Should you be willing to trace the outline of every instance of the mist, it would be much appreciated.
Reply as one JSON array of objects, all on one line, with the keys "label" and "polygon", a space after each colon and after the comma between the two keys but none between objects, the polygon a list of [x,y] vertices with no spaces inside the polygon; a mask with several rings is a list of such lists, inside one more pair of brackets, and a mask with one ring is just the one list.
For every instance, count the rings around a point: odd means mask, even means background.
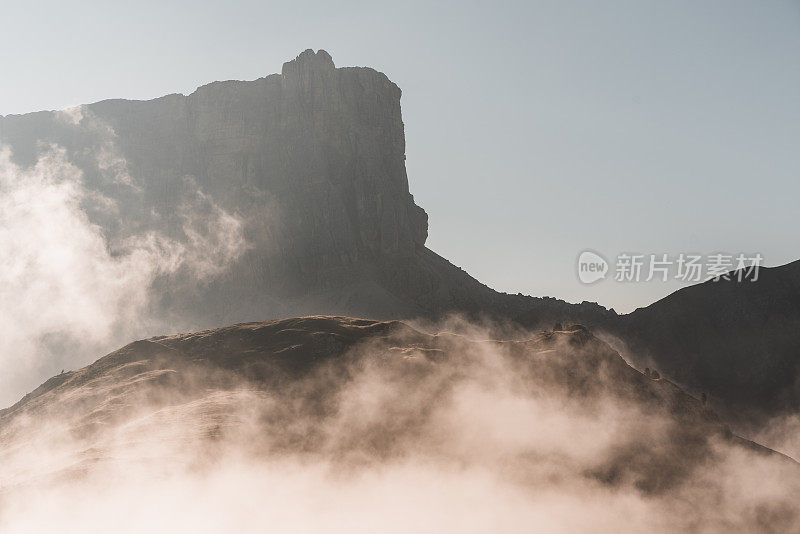
[{"label": "mist", "polygon": [[[152,284],[157,278],[187,273],[197,283],[206,283],[222,273],[246,248],[239,217],[220,208],[197,187],[176,211],[184,237],[176,238],[154,230],[120,232],[113,240],[89,215],[98,212],[114,216],[118,207],[115,201],[84,185],[84,173],[73,164],[64,148],[52,145],[41,147],[37,163],[26,167],[14,162],[10,148],[0,146],[0,363],[5,371],[0,376],[0,405],[9,405],[45,379],[63,370],[81,366],[131,339],[174,330],[180,323],[167,321],[152,310]],[[105,177],[135,191],[124,160],[109,143],[100,152],[99,166],[109,173]]]},{"label": "mist", "polygon": [[[0,523],[5,531],[94,531],[111,528],[121,532],[214,532],[236,530],[245,532],[438,531],[658,532],[791,531],[800,526],[800,510],[793,497],[800,489],[797,465],[785,458],[741,446],[693,421],[631,398],[639,394],[618,377],[618,362],[602,357],[596,366],[596,348],[578,349],[566,338],[543,350],[521,342],[485,342],[487,329],[475,325],[468,333],[460,320],[461,335],[444,332],[434,337],[441,348],[424,348],[417,332],[407,328],[387,338],[366,340],[288,380],[284,374],[272,385],[243,379],[239,372],[200,367],[135,370],[139,363],[125,363],[108,383],[98,374],[59,403],[40,403],[35,420],[21,415],[3,427],[0,478],[3,482]],[[564,381],[563,372],[573,373],[577,378]]]}]

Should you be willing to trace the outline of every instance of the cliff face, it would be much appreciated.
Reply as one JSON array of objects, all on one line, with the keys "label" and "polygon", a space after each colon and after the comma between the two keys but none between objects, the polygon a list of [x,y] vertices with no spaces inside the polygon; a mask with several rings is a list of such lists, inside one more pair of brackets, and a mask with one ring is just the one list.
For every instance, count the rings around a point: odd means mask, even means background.
[{"label": "cliff face", "polygon": [[[564,302],[499,295],[424,247],[427,234],[427,216],[410,195],[405,166],[405,139],[400,104],[401,90],[383,74],[368,68],[336,68],[328,52],[307,50],[282,67],[282,72],[249,82],[213,82],[188,95],[170,95],[151,101],[109,100],[62,112],[45,112],[0,118],[0,142],[11,147],[15,162],[30,166],[52,145],[63,148],[70,162],[82,170],[85,187],[114,203],[113,211],[86,207],[91,220],[102,228],[111,248],[152,232],[188,244],[215,229],[186,228],[189,217],[206,226],[213,209],[241,223],[242,248],[209,283],[197,284],[191,275],[175,273],[154,282],[158,310],[189,319],[187,328],[307,313],[342,313],[381,317],[432,315],[450,310],[479,311],[510,309],[510,314],[531,307],[568,307]],[[222,234],[211,239],[222,250],[232,237]]]},{"label": "cliff face", "polygon": [[[405,173],[403,125],[400,112],[400,90],[382,74],[369,69],[335,69],[331,58],[324,50],[316,54],[309,50],[283,66],[283,73],[251,82],[225,82],[206,85],[187,97],[166,97],[155,102],[103,102],[90,109],[111,125],[120,140],[119,145],[136,174],[148,180],[147,186],[162,210],[177,205],[184,175],[194,176],[202,189],[230,209],[243,209],[247,217],[260,218],[260,210],[280,209],[279,227],[260,229],[270,234],[299,270],[308,271],[382,254],[409,256],[426,241],[427,215],[412,201]],[[246,202],[267,191],[274,204]]]}]

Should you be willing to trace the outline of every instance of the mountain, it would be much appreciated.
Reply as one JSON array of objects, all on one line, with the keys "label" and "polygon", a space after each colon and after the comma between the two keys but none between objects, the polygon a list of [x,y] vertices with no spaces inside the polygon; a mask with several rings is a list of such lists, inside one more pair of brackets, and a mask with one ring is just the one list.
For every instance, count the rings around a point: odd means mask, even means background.
[{"label": "mountain", "polygon": [[[739,280],[739,272],[730,272],[726,277],[683,288],[650,305],[627,314],[603,317],[591,324],[607,336],[629,361],[641,369],[650,366],[697,396],[705,394],[718,413],[745,433],[754,433],[774,417],[795,414],[800,410],[800,260],[783,266],[760,269],[755,280],[750,275]],[[539,323],[539,312],[531,311],[516,316],[515,321],[526,328]]]},{"label": "mountain", "polygon": [[[397,321],[381,322],[343,317],[317,316],[244,324],[193,333],[157,337],[132,343],[83,368],[53,377],[10,408],[0,412],[2,499],[11,499],[19,491],[43,492],[55,485],[62,492],[85,479],[111,471],[102,492],[114,492],[146,473],[162,478],[178,472],[224,468],[236,458],[253,462],[274,462],[298,461],[307,469],[322,462],[336,472],[368,469],[375,474],[399,464],[425,469],[485,469],[535,502],[534,494],[550,486],[585,500],[587,491],[597,496],[645,499],[646,505],[688,506],[686,513],[648,521],[681,529],[726,524],[747,530],[765,525],[790,529],[800,521],[800,511],[788,492],[769,500],[755,494],[734,499],[722,473],[740,472],[742,460],[779,470],[796,483],[800,478],[798,465],[785,457],[733,435],[704,404],[666,380],[649,378],[627,365],[621,356],[579,324],[516,341],[487,340],[481,332],[426,332]],[[724,517],[706,509],[720,497],[728,508],[735,499],[736,514]],[[48,451],[43,460],[24,461],[39,449]],[[348,479],[338,481],[341,492]]]},{"label": "mountain", "polygon": [[[501,324],[512,318],[526,330],[551,328],[555,322],[585,324],[628,343],[623,355],[640,368],[650,366],[697,395],[707,393],[713,406],[729,421],[756,421],[798,409],[799,302],[798,263],[763,271],[762,279],[755,283],[711,282],[686,288],[652,305],[623,316],[594,303],[570,304],[556,299],[504,294],[492,290],[426,247],[427,215],[410,194],[405,165],[405,142],[398,87],[383,74],[369,68],[336,68],[328,52],[306,50],[276,73],[254,81],[225,81],[204,85],[188,96],[175,94],[148,101],[109,100],[68,110],[0,117],[0,144],[10,149],[13,162],[25,169],[55,160],[80,171],[81,208],[93,228],[98,228],[112,257],[153,256],[157,276],[147,281],[147,307],[137,315],[157,319],[147,333],[207,328],[231,323],[310,314],[354,315],[377,319],[438,318],[454,311],[474,318],[487,317]],[[50,335],[48,344],[56,344],[61,337]]]},{"label": "mountain", "polygon": [[798,412],[800,408],[800,260],[780,267],[760,269],[757,280],[737,281],[735,273],[730,273],[727,280],[711,281],[684,288],[648,306],[621,317],[614,329],[617,335],[625,341],[631,354],[697,393],[706,392],[718,410],[728,418],[744,423],[757,423],[765,417]]},{"label": "mountain", "polygon": [[111,210],[85,208],[91,220],[101,228],[113,250],[135,238],[154,233],[188,247],[200,236],[220,248],[233,241],[229,235],[213,236],[214,228],[187,228],[187,219],[211,220],[212,209],[241,224],[242,250],[229,251],[229,260],[211,284],[196,284],[196,274],[162,276],[154,285],[158,312],[178,316],[189,329],[250,320],[314,313],[348,314],[381,318],[433,316],[452,311],[513,314],[531,308],[571,310],[571,316],[606,314],[602,307],[578,307],[556,300],[498,294],[426,247],[427,216],[410,195],[405,165],[405,138],[400,106],[401,90],[383,74],[369,68],[336,68],[328,52],[306,50],[275,74],[250,82],[232,81],[210,83],[187,96],[175,94],[148,101],[108,100],[62,112],[43,112],[0,118],[0,143],[10,147],[15,163],[31,166],[54,146],[65,150],[68,161],[83,173],[83,186],[115,208]]}]

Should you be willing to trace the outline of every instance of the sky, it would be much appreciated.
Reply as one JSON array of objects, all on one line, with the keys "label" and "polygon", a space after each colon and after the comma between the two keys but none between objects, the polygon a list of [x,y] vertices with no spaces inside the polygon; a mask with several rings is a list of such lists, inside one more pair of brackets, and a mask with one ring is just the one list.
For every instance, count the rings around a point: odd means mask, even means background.
[{"label": "sky", "polygon": [[[578,301],[590,300],[623,313],[650,303],[685,285],[682,281],[618,282],[613,279],[619,254],[758,254],[769,267],[800,259],[800,90],[800,1],[753,1],[469,2],[250,2],[230,0],[223,2],[3,2],[0,41],[0,115],[66,107],[111,98],[148,99],[175,92],[187,93],[214,80],[253,79],[280,71],[282,64],[308,48],[328,50],[337,66],[369,66],[386,73],[402,89],[410,191],[430,216],[429,247],[497,290]],[[611,262],[608,278],[591,285],[581,284],[576,272],[577,255],[590,248]]]}]

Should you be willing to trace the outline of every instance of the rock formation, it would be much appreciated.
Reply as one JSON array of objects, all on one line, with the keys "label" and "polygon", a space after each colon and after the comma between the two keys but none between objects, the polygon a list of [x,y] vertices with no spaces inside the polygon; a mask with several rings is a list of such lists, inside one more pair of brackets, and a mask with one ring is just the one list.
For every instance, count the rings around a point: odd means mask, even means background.
[{"label": "rock formation", "polygon": [[369,68],[336,68],[328,52],[307,50],[275,74],[250,82],[230,81],[207,84],[188,96],[175,94],[148,101],[107,100],[64,112],[44,112],[0,118],[0,143],[11,147],[15,161],[28,166],[53,145],[64,148],[71,162],[83,171],[85,186],[114,202],[116,212],[89,211],[93,221],[101,226],[112,245],[151,230],[187,242],[190,238],[182,228],[182,210],[198,193],[227,212],[241,218],[247,250],[212,283],[198,287],[191,277],[159,279],[154,292],[161,300],[156,309],[185,319],[185,328],[199,328],[239,321],[313,313],[336,313],[382,318],[430,316],[453,311],[511,315],[533,308],[543,312],[542,322],[558,311],[578,320],[608,313],[598,306],[581,307],[551,300],[498,294],[425,247],[428,217],[410,195],[405,166],[405,144],[399,88],[383,74]]}]

